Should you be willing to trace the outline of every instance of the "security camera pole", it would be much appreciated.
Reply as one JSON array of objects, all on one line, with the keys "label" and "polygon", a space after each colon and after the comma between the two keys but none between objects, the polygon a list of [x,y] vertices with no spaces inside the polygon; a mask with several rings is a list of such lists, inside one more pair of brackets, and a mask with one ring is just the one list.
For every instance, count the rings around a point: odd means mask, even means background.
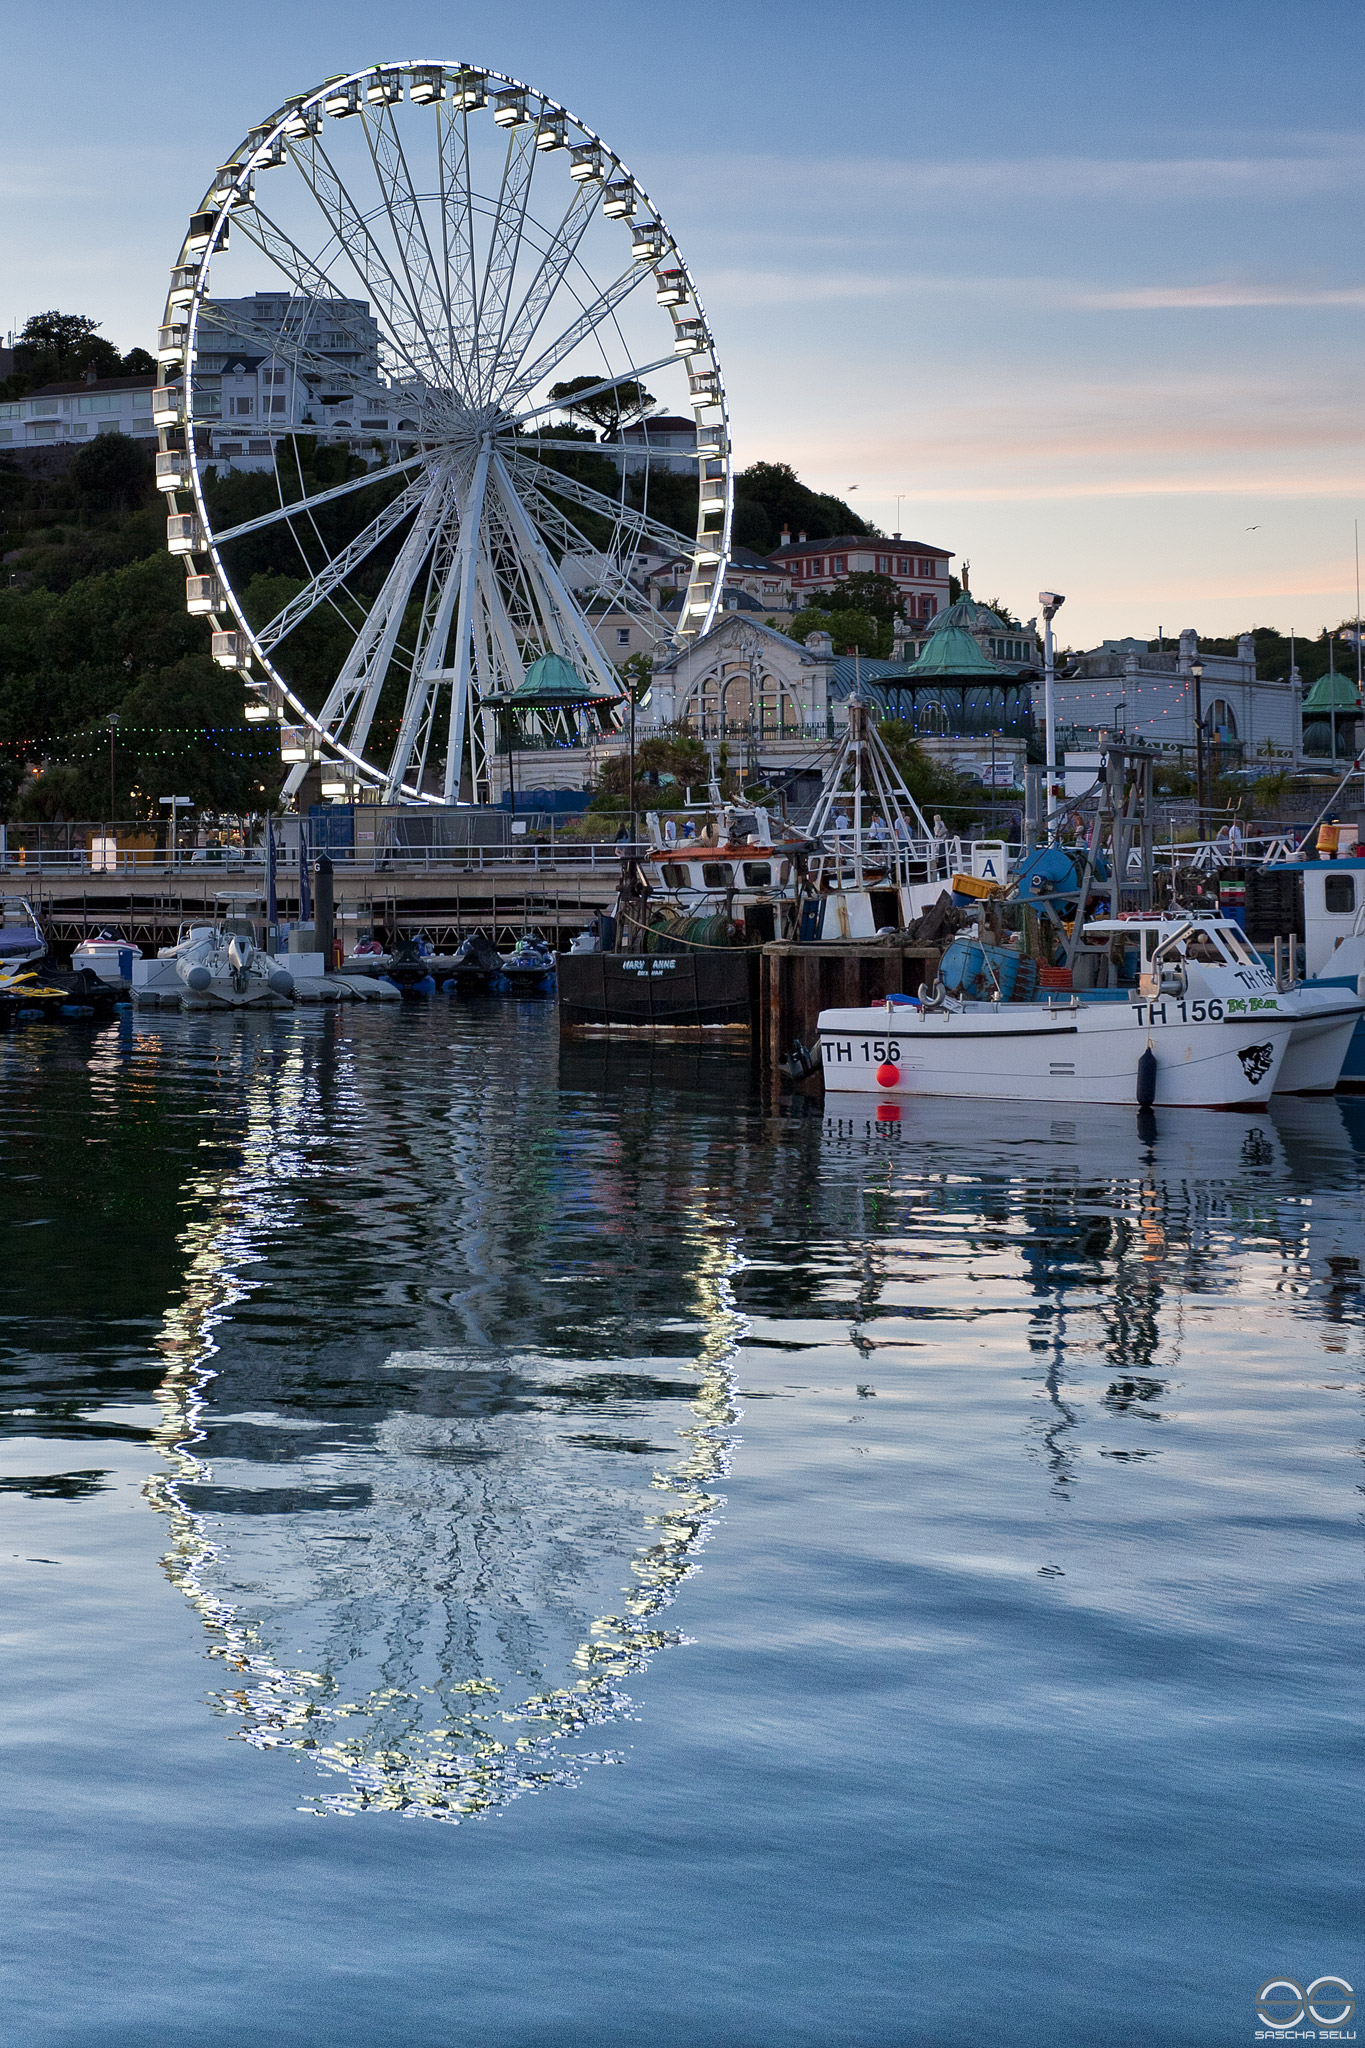
[{"label": "security camera pole", "polygon": [[1045,687],[1045,721],[1047,808],[1046,828],[1049,844],[1055,837],[1054,816],[1058,801],[1055,718],[1054,713],[1054,657],[1053,620],[1056,612],[1065,601],[1064,595],[1043,590],[1038,596],[1044,619]]}]

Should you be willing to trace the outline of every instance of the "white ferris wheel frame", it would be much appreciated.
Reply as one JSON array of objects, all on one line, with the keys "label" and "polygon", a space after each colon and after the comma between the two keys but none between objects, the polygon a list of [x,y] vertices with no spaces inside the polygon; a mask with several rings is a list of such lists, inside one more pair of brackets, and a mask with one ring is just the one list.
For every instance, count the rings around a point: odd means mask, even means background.
[{"label": "white ferris wheel frame", "polygon": [[[158,353],[163,383],[153,398],[175,551],[186,556],[188,607],[235,622],[213,633],[215,660],[244,674],[257,714],[306,730],[305,758],[286,777],[285,795],[296,794],[311,760],[398,803],[455,803],[467,768],[474,802],[487,795],[494,739],[481,683],[514,688],[532,646],[565,655],[596,689],[625,703],[625,691],[553,556],[589,545],[561,508],[563,502],[613,521],[611,545],[588,601],[607,597],[648,622],[656,647],[676,647],[710,630],[722,598],[734,512],[728,406],[714,339],[692,276],[658,209],[618,155],[563,105],[511,76],[463,64],[410,61],[366,66],[291,99],[249,135],[211,182],[174,265]],[[209,516],[199,430],[219,421],[195,402],[195,362],[212,257],[225,245],[231,220],[292,283],[294,303],[338,295],[328,269],[342,253],[367,286],[390,362],[406,363],[411,386],[348,370],[311,350],[328,381],[394,415],[393,458],[361,476],[217,532]],[[652,273],[675,330],[670,352],[603,377],[603,392],[671,366],[685,368],[697,434],[699,506],[688,581],[676,621],[657,611],[628,577],[643,542],[688,554],[681,535],[627,504],[624,458],[619,501],[537,461],[537,450],[590,453],[604,444],[510,435],[564,407],[526,398],[580,342],[593,338]],[[253,529],[311,519],[320,505],[409,472],[412,480],[263,627],[252,626],[221,552]],[[272,660],[271,649],[346,584],[346,576],[409,517],[412,523],[320,710],[313,712]],[[586,304],[577,319],[526,361],[598,208],[632,234],[631,265]],[[481,287],[474,242],[467,122],[495,102],[516,114],[492,224]],[[317,140],[341,108],[361,116],[401,276],[354,201]],[[414,186],[391,111],[406,99],[445,108],[439,127],[442,250],[434,252]],[[513,291],[536,161],[558,149],[568,153],[576,190],[546,249],[531,243],[534,272],[518,303]],[[331,237],[311,258],[255,203],[257,174],[292,161],[319,203]],[[406,612],[420,591],[421,613],[398,735],[387,767],[369,758],[365,743]],[[264,431],[277,447],[307,432],[319,442],[354,442],[355,427],[300,426],[292,415],[313,320],[303,318],[297,339],[264,327],[256,340],[275,357],[293,356],[290,424]],[[449,696],[442,788],[424,787],[442,699]],[[447,200],[470,207],[467,239],[452,271]],[[498,264],[499,328],[489,356],[478,323]],[[447,143],[457,126],[465,187],[446,189]],[[509,179],[521,179],[519,218],[503,221]],[[186,522],[178,500],[187,491],[194,509]],[[232,333],[240,339],[251,324],[233,316]],[[455,621],[454,666],[444,660]]]}]

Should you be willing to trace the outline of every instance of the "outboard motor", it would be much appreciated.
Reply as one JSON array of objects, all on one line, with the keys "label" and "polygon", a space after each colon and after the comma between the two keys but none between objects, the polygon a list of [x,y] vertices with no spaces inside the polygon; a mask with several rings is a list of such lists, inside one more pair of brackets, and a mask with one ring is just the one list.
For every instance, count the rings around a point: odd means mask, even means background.
[{"label": "outboard motor", "polygon": [[255,947],[252,941],[243,935],[235,934],[229,940],[227,951],[229,963],[232,969],[233,987],[239,993],[245,993],[250,963],[255,953]]}]

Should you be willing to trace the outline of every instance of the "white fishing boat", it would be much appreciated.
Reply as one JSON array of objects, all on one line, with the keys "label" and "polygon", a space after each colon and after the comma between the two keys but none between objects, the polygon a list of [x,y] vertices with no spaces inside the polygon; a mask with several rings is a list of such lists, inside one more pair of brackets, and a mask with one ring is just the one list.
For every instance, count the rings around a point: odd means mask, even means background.
[{"label": "white fishing boat", "polygon": [[[647,927],[697,943],[760,942],[792,935],[798,890],[798,857],[808,839],[776,830],[765,808],[724,804],[717,794],[714,810],[699,821],[699,830],[668,840],[655,813],[646,818],[652,846],[637,866],[648,891],[645,908],[618,908],[618,919],[624,923],[645,921]],[[716,919],[723,931],[702,929]]]},{"label": "white fishing boat", "polygon": [[[1332,1093],[1337,1087],[1356,1026],[1365,1013],[1365,1001],[1353,987],[1305,980],[1280,987],[1233,918],[1203,914],[1191,919],[1174,912],[1093,921],[1085,925],[1078,962],[1099,949],[1130,954],[1138,975],[1139,992],[1154,993],[1180,962],[1233,968],[1247,1001],[1275,999],[1277,1013],[1293,1020],[1290,1039],[1275,1084],[1275,1093]],[[1241,1009],[1229,1015],[1249,1014]]]},{"label": "white fishing boat", "polygon": [[1118,941],[1134,956],[1136,985],[1089,988],[1027,1001],[1009,1000],[1017,974],[1008,973],[1009,948],[977,941],[985,972],[995,983],[990,1000],[956,997],[942,985],[916,999],[895,996],[869,1009],[827,1010],[819,1015],[819,1045],[827,1089],[891,1098],[916,1094],[1049,1103],[1139,1103],[1145,1106],[1264,1109],[1274,1091],[1297,1027],[1302,1031],[1302,1069],[1313,1073],[1319,1019],[1288,1000],[1248,948],[1225,941],[1221,920],[1174,917],[1101,920],[1092,928],[1112,956]]},{"label": "white fishing boat", "polygon": [[[798,938],[808,943],[868,938],[911,927],[968,873],[970,887],[973,859],[957,839],[931,829],[882,740],[866,705],[856,698],[848,702],[846,730],[807,828],[800,834],[775,824],[766,808],[723,804],[713,782],[713,810],[695,836],[666,841],[654,813],[648,819],[652,850],[639,864],[648,889],[650,923],[658,929],[661,911],[677,935],[696,945]],[[990,884],[1003,884],[1010,870],[1006,847],[997,841],[981,849],[976,864]],[[717,929],[702,928],[707,919],[717,921]]]}]

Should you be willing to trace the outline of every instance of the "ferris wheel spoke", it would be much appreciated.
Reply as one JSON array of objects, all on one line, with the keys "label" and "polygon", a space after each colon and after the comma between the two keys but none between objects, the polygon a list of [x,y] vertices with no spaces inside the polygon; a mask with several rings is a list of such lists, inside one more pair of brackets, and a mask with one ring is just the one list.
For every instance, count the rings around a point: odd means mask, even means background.
[{"label": "ferris wheel spoke", "polygon": [[338,674],[316,722],[320,731],[336,742],[349,727],[351,749],[363,752],[378,699],[388,672],[409,601],[425,559],[450,508],[449,479],[444,474],[433,481],[431,490]]},{"label": "ferris wheel spoke", "polygon": [[608,697],[617,698],[622,694],[619,680],[607,662],[586,619],[558,573],[500,455],[494,455],[493,463],[499,500],[519,548],[545,600],[547,624],[562,642],[557,649],[603,688]]},{"label": "ferris wheel spoke", "polygon": [[496,679],[500,686],[509,689],[516,689],[524,679],[525,671],[513,626],[495,576],[491,574],[488,565],[481,562],[477,572],[480,599],[490,624],[493,641],[500,659]]},{"label": "ferris wheel spoke", "polygon": [[434,376],[439,383],[447,368],[438,345],[429,331],[414,300],[404,288],[386,254],[380,246],[319,141],[310,137],[306,145],[290,143],[290,154],[310,190],[341,251],[369,296],[378,304],[392,335],[419,376]]},{"label": "ferris wheel spoke", "polygon": [[640,621],[658,642],[673,638],[676,626],[630,581],[629,565],[595,547],[551,500],[544,496],[538,487],[524,487],[523,495],[541,530],[561,551],[561,556],[579,556],[600,562],[601,567],[588,602],[598,597],[621,606]]},{"label": "ferris wheel spoke", "polygon": [[582,342],[591,337],[612,317],[620,306],[652,273],[648,266],[636,263],[600,292],[534,362],[514,376],[500,395],[500,402],[507,407],[512,406],[550,375]]},{"label": "ferris wheel spoke", "polygon": [[440,480],[423,479],[413,484],[388,505],[347,546],[333,558],[254,636],[258,650],[264,654],[280,643],[295,627],[346,581],[347,577],[413,512],[428,505],[440,492]]},{"label": "ferris wheel spoke", "polygon": [[547,452],[581,456],[586,455],[597,456],[609,461],[613,453],[627,452],[639,455],[641,446],[616,440],[563,440],[534,435],[509,444],[509,453],[526,453],[534,459]]},{"label": "ferris wheel spoke", "polygon": [[425,463],[430,459],[424,451],[405,459],[380,467],[321,492],[281,505],[267,513],[214,534],[215,546],[222,547],[247,535],[296,516],[308,515],[320,507],[376,485]]},{"label": "ferris wheel spoke", "polygon": [[[665,368],[677,366],[679,359],[675,352],[643,365],[629,364],[621,371],[575,393],[574,404],[580,405],[593,398],[617,390],[625,382],[641,382],[644,378]],[[547,399],[512,416],[507,425],[514,427],[523,426],[552,412],[565,410],[563,399]]]},{"label": "ferris wheel spoke", "polygon": [[[613,521],[629,530],[639,540],[650,540],[676,555],[696,552],[695,536],[684,535],[620,500],[610,498],[562,472],[541,464],[533,478],[535,488],[567,499],[581,508]],[[523,473],[524,457],[519,457],[515,466],[517,475]]]},{"label": "ferris wheel spoke", "polygon": [[[492,443],[486,436],[481,444],[472,479],[462,506],[459,550],[449,582],[449,604],[457,605],[455,662],[451,680],[451,697],[443,793],[447,805],[457,799],[471,705],[475,621],[473,603],[484,502],[492,458]],[[443,650],[444,635],[436,642],[438,655]],[[446,611],[447,631],[450,611]]]},{"label": "ferris wheel spoke", "polygon": [[[461,688],[460,652],[466,648],[470,636],[469,579],[478,554],[478,536],[488,459],[486,447],[481,450],[462,492],[451,494],[449,512],[435,543],[405,705],[391,760],[387,786],[395,790],[417,762],[419,784],[424,747],[418,739],[425,729],[428,739],[434,720],[434,700],[442,685],[450,683],[453,703]],[[454,669],[448,666],[446,658],[453,624],[460,638]],[[462,687],[469,692],[467,657]]]},{"label": "ferris wheel spoke", "polygon": [[452,322],[450,302],[443,283],[444,273],[432,249],[423,210],[415,190],[392,109],[385,104],[378,109],[362,108],[362,123],[393,234],[409,284],[409,297],[422,311],[431,329],[448,337]]},{"label": "ferris wheel spoke", "polygon": [[385,800],[392,800],[410,773],[421,788],[430,742],[435,729],[438,688],[429,656],[433,633],[445,589],[454,566],[459,531],[457,501],[452,499],[449,513],[436,535],[428,572],[403,709],[392,752],[385,788]]},{"label": "ferris wheel spoke", "polygon": [[488,254],[475,312],[478,330],[489,337],[489,356],[495,362],[504,339],[512,283],[523,244],[530,190],[536,157],[534,125],[529,122],[511,130]]},{"label": "ferris wheel spoke", "polygon": [[[305,299],[335,300],[338,288],[329,272],[303,250],[282,227],[263,211],[258,201],[250,210],[243,209],[238,221],[241,230],[293,284],[297,292]],[[421,386],[428,382],[430,373],[421,364],[421,351],[414,352],[401,331],[388,320],[390,345],[406,364],[409,373]],[[364,271],[353,263],[362,282],[367,282]],[[337,367],[324,357],[322,362],[333,372]],[[381,292],[377,289],[372,294],[378,301]]]},{"label": "ferris wheel spoke", "polygon": [[474,402],[479,378],[477,343],[475,275],[476,264],[467,112],[439,105],[437,110],[439,171],[443,266],[449,305],[450,375],[453,380],[462,378],[466,403]]},{"label": "ferris wheel spoke", "polygon": [[509,378],[521,363],[562,284],[598,206],[600,188],[591,180],[580,184],[533,277],[489,370],[490,395],[500,395],[499,378]]}]

